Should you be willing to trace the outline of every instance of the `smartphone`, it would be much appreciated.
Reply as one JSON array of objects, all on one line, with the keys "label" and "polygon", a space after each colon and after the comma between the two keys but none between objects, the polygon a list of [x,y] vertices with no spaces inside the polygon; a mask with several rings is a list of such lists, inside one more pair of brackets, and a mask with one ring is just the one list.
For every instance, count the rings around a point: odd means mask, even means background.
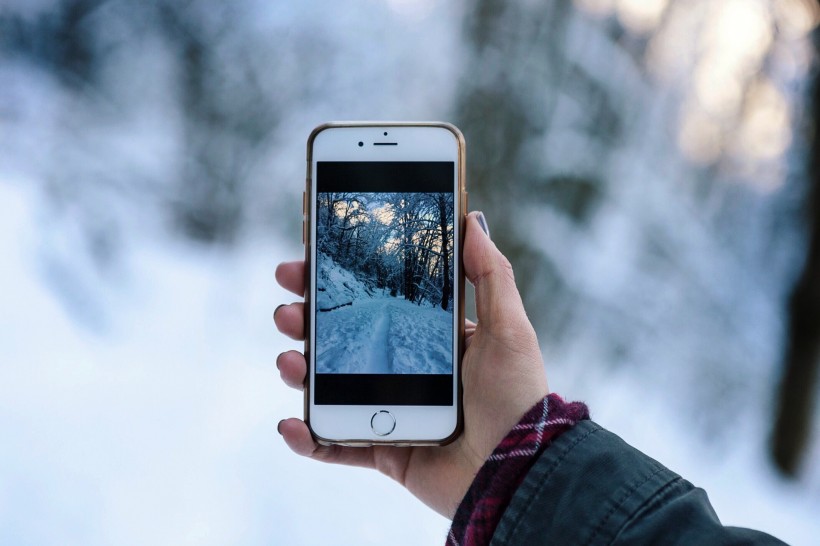
[{"label": "smartphone", "polygon": [[464,138],[458,129],[447,123],[344,122],[323,124],[312,131],[308,139],[303,231],[306,255],[305,354],[308,365],[305,393],[305,420],[318,443],[353,445],[443,445],[457,438],[462,426],[460,369],[464,338],[462,244],[466,207]]}]

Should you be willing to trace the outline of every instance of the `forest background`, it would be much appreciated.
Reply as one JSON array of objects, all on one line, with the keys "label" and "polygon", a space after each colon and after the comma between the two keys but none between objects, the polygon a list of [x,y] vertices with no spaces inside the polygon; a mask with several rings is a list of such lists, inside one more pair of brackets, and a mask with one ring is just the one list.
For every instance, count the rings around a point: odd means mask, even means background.
[{"label": "forest background", "polygon": [[453,252],[454,246],[453,211],[453,194],[441,193],[373,193],[369,194],[319,193],[317,204],[317,249],[375,289],[388,290],[393,297],[400,296],[413,303],[439,306],[444,310],[452,309],[453,297]]},{"label": "forest background", "polygon": [[820,4],[814,0],[556,0],[545,2],[404,0],[332,2],[57,0],[9,0],[0,7],[0,307],[0,542],[37,544],[290,543],[420,544],[443,540],[448,524],[381,476],[300,460],[289,453],[275,433],[276,421],[301,412],[301,395],[281,386],[273,363],[278,353],[301,345],[278,337],[268,317],[276,304],[292,300],[272,280],[276,262],[301,257],[299,203],[305,175],[305,141],[312,127],[331,119],[438,119],[454,122],[466,136],[470,208],[484,210],[495,242],[509,255],[544,352],[552,389],[590,404],[594,419],[707,490],[724,523],[759,527],[795,544],[811,544],[820,534],[820,446],[817,372],[820,355],[820,88],[817,84]]},{"label": "forest background", "polygon": [[316,215],[316,373],[426,373],[451,374],[455,344],[453,311],[455,234],[453,193],[397,192],[369,193],[333,193],[321,192],[317,194]]}]

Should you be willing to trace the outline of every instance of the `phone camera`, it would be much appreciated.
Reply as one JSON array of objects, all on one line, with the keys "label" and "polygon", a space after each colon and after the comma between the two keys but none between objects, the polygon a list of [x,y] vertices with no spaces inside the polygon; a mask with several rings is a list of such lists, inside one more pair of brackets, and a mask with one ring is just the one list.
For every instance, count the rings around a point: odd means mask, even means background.
[{"label": "phone camera", "polygon": [[384,132],[383,135],[386,136],[389,134],[386,132]]},{"label": "phone camera", "polygon": [[363,142],[361,141],[359,141],[358,144],[359,147],[362,147],[363,146]]}]

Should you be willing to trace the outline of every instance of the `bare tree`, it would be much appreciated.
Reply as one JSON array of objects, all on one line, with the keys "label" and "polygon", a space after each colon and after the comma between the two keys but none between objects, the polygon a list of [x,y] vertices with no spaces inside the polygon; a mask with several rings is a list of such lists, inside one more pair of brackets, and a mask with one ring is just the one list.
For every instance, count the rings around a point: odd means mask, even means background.
[{"label": "bare tree", "polygon": [[817,394],[817,378],[820,365],[820,65],[820,31],[814,30],[815,68],[811,102],[812,114],[812,123],[809,165],[811,187],[809,200],[807,204],[807,228],[809,232],[809,241],[803,270],[791,293],[788,312],[789,324],[783,374],[778,394],[772,441],[772,456],[778,468],[787,475],[796,475],[810,437]]},{"label": "bare tree", "polygon": [[438,198],[439,218],[441,234],[441,245],[443,281],[441,301],[441,305],[442,309],[446,310],[451,296],[451,291],[449,269],[448,232],[448,220],[447,201],[444,194],[439,194]]}]

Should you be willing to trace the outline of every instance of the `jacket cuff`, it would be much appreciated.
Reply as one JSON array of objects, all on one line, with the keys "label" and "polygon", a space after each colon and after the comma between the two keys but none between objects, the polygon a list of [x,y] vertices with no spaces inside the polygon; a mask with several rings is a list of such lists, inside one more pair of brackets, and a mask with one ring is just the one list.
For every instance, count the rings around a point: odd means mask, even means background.
[{"label": "jacket cuff", "polygon": [[558,395],[553,393],[544,398],[530,409],[500,443],[487,460],[477,474],[455,514],[447,539],[447,546],[484,545],[489,543],[502,516],[516,490],[533,464],[553,439],[582,420],[589,419],[588,409],[585,404],[578,402],[567,403]]}]

